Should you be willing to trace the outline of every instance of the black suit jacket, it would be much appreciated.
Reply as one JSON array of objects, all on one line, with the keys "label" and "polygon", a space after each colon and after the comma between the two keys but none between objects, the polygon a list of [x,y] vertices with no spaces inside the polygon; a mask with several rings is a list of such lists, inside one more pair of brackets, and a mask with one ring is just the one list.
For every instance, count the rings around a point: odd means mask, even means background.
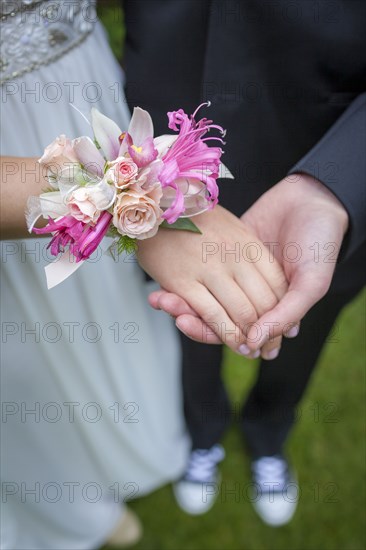
[{"label": "black suit jacket", "polygon": [[124,0],[127,32],[125,62],[127,79],[126,94],[130,107],[138,105],[149,110],[154,120],[157,134],[167,132],[167,111],[182,107],[190,114],[201,101],[211,100],[212,106],[202,114],[213,119],[227,129],[224,161],[236,177],[235,181],[223,180],[220,187],[220,203],[238,215],[242,214],[255,200],[287,174],[297,171],[313,175],[331,189],[346,207],[350,217],[350,225],[344,253],[344,267],[337,270],[338,285],[359,284],[363,278],[363,256],[360,250],[365,241],[366,127],[366,4],[364,0],[243,0]]}]

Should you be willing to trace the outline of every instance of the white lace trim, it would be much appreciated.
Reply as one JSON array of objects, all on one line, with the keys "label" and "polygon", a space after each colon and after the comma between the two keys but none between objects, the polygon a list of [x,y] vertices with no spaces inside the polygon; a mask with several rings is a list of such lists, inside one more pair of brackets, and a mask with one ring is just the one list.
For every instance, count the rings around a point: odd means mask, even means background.
[{"label": "white lace trim", "polygon": [[42,65],[49,64],[62,56],[83,41],[93,29],[96,21],[96,0],[45,0],[41,1],[19,0],[0,0],[1,26],[0,59],[0,84],[15,78],[25,73],[30,72]]}]

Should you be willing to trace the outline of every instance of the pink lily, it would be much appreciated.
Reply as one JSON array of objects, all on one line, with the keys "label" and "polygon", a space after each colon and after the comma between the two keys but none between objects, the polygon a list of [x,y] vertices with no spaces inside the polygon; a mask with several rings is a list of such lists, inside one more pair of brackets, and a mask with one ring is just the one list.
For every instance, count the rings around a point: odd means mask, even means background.
[{"label": "pink lily", "polygon": [[202,103],[190,117],[181,109],[168,113],[169,123],[169,128],[180,133],[176,140],[162,158],[164,167],[158,176],[163,188],[169,187],[175,189],[175,199],[171,205],[165,212],[163,216],[169,223],[174,223],[185,211],[184,198],[180,182],[193,182],[196,187],[199,180],[206,188],[206,200],[209,208],[214,207],[218,201],[218,187],[215,181],[219,175],[220,160],[222,153],[221,147],[208,147],[207,141],[214,140],[224,143],[220,137],[204,137],[206,133],[212,129],[218,129],[224,137],[225,132],[221,126],[214,125],[211,120],[204,118],[196,122],[195,115],[203,105],[209,105],[209,103]]}]

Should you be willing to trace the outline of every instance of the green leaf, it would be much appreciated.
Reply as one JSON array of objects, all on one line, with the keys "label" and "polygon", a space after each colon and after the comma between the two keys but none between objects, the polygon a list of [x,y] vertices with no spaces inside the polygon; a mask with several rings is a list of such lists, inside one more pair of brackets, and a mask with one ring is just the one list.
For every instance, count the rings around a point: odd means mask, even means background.
[{"label": "green leaf", "polygon": [[51,187],[47,187],[43,189],[42,188],[42,193],[46,193],[55,192],[59,190],[56,188]]},{"label": "green leaf", "polygon": [[111,255],[115,260],[115,253],[119,255],[125,252],[130,255],[136,252],[138,247],[136,239],[133,239],[125,235],[120,235],[115,227],[111,226],[109,230],[107,235],[110,236],[115,237],[116,239],[109,248],[108,250]]},{"label": "green leaf", "polygon": [[160,226],[160,227],[168,229],[173,229],[189,231],[196,233],[202,234],[202,233],[198,227],[192,222],[190,218],[180,218],[175,222],[171,224],[169,224],[165,219],[163,222]]},{"label": "green leaf", "polygon": [[137,251],[138,246],[137,243],[136,239],[133,239],[125,235],[126,236],[121,236],[117,242],[117,248],[118,254],[120,254],[125,251],[127,254],[131,254]]},{"label": "green leaf", "polygon": [[116,227],[112,224],[109,227],[107,234],[107,236],[113,237],[117,237],[119,238],[121,236]]}]

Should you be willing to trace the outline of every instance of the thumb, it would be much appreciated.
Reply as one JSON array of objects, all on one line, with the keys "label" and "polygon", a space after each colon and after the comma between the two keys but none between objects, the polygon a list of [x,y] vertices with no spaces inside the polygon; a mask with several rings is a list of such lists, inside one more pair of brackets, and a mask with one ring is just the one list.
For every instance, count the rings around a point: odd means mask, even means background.
[{"label": "thumb", "polygon": [[250,328],[247,335],[247,344],[250,349],[254,351],[261,348],[265,342],[269,341],[280,335],[285,335],[292,328],[297,325],[310,309],[314,305],[325,295],[329,288],[331,280],[331,275],[314,272],[310,273],[304,269],[295,273],[286,293],[276,306],[261,316]]}]

